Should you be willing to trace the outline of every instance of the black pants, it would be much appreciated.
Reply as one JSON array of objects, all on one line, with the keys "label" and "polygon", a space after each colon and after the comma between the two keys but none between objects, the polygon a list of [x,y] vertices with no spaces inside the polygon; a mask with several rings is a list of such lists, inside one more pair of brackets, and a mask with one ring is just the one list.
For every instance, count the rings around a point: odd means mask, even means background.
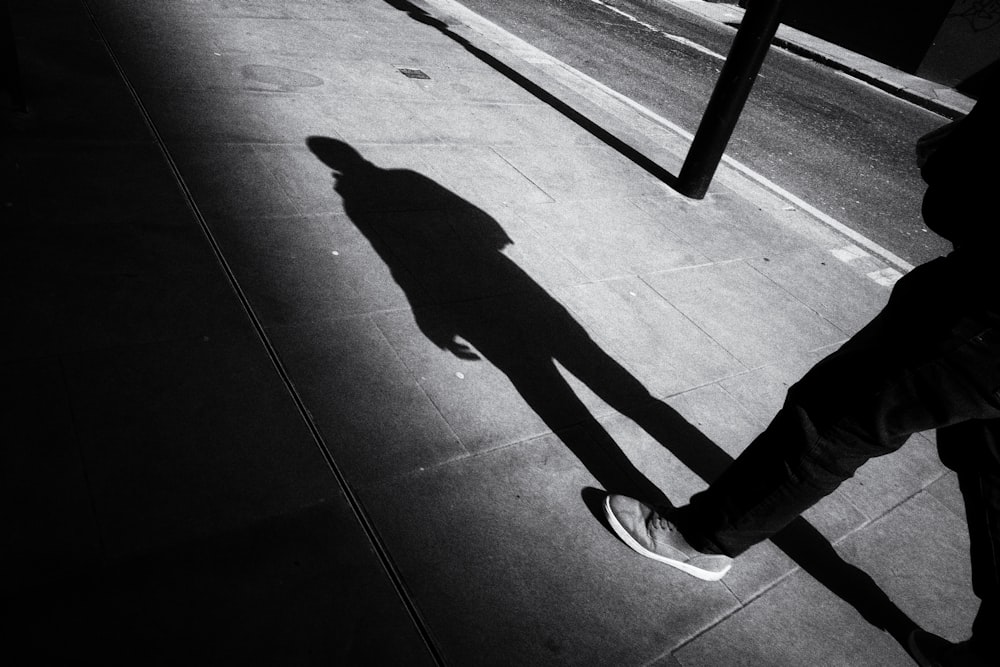
[{"label": "black pants", "polygon": [[1000,308],[995,289],[953,255],[918,268],[898,282],[885,309],[868,326],[814,368],[789,390],[785,404],[768,427],[711,486],[677,511],[676,524],[696,549],[735,556],[774,534],[848,478],[868,459],[895,451],[914,433],[937,428],[939,454],[944,464],[957,472],[968,515],[974,590],[983,602],[973,631],[975,642],[997,646],[1000,615]]}]

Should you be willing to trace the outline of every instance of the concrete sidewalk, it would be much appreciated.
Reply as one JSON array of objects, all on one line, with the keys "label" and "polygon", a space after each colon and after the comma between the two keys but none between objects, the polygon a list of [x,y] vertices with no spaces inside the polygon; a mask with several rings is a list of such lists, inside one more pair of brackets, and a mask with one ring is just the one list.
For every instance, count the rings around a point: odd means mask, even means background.
[{"label": "concrete sidewalk", "polygon": [[877,460],[807,514],[783,551],[768,542],[747,553],[722,582],[706,584],[636,556],[607,530],[598,514],[603,488],[644,494],[653,484],[681,504],[744,447],[775,412],[789,383],[866,322],[883,305],[900,266],[726,163],[704,202],[681,198],[656,176],[678,172],[688,140],[656,117],[446,0],[309,2],[11,0],[11,9],[31,111],[4,115],[3,175],[4,375],[18,393],[5,403],[4,418],[14,435],[2,459],[4,600],[17,619],[10,638],[39,659],[106,664],[246,663],[277,664],[912,665],[894,637],[912,621],[953,641],[966,637],[975,611],[960,495],[934,455],[932,437],[916,436],[897,454]]}]

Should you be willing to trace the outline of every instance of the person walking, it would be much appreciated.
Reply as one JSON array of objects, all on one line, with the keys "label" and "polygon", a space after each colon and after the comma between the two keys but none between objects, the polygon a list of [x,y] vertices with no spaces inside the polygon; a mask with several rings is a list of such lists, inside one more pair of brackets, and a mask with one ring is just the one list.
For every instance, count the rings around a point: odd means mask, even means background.
[{"label": "person walking", "polygon": [[884,309],[869,324],[794,384],[773,421],[719,477],[681,508],[666,508],[622,495],[607,495],[604,508],[610,527],[632,550],[704,580],[719,580],[730,570],[734,559],[758,542],[768,539],[850,477],[866,460],[896,451],[914,433],[937,428],[937,447],[942,463],[956,472],[967,511],[974,591],[981,601],[969,640],[955,644],[918,629],[909,636],[910,653],[920,665],[1000,665],[1000,288],[1000,223],[994,188],[1000,185],[1000,80],[993,80],[968,116],[922,138],[917,147],[921,175],[927,184],[921,211],[927,227],[953,242],[953,252],[916,268],[897,282]]}]

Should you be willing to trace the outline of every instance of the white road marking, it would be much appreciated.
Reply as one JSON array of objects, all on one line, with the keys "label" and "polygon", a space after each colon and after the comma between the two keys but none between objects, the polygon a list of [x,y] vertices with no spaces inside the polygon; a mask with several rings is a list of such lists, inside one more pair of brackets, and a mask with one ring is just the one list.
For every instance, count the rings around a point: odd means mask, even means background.
[{"label": "white road marking", "polygon": [[600,0],[590,0],[594,3],[606,8],[615,13],[649,30],[662,35],[668,39],[689,47],[699,52],[719,60],[726,61],[726,56],[718,53],[696,42],[685,37],[665,32],[653,25],[643,21],[632,15],[620,9],[610,5]]},{"label": "white road marking", "polygon": [[904,275],[892,268],[886,268],[881,270],[868,273],[867,276],[877,283],[886,287],[891,287]]},{"label": "white road marking", "polygon": [[862,259],[871,255],[857,246],[852,244],[848,245],[840,248],[831,249],[830,251],[836,258],[845,263],[850,263],[858,259]]}]

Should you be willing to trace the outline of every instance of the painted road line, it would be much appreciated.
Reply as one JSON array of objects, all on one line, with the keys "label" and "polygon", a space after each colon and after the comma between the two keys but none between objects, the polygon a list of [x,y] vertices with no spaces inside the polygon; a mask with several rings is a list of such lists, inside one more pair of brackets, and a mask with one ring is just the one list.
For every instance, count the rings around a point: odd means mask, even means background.
[{"label": "painted road line", "polygon": [[726,56],[718,53],[694,41],[684,37],[666,32],[649,23],[645,22],[630,14],[620,9],[610,5],[600,0],[589,0],[593,3],[601,6],[651,31],[659,34],[670,40],[681,44],[699,52],[719,60],[726,61]]}]

